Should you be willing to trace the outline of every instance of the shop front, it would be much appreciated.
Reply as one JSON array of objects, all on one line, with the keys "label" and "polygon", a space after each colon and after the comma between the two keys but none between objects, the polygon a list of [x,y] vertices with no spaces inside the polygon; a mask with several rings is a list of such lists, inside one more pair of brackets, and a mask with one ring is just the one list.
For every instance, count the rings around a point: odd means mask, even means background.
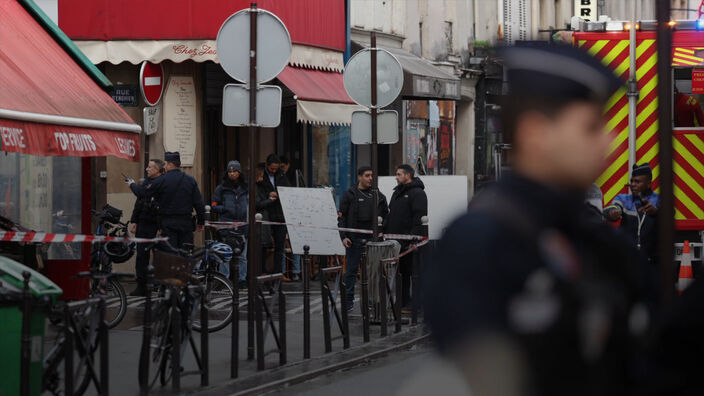
[{"label": "shop front", "polygon": [[[0,83],[3,93],[0,98],[0,213],[2,217],[31,230],[62,234],[91,234],[91,212],[94,192],[91,178],[93,157],[112,156],[130,161],[138,161],[140,154],[139,134],[141,130],[101,87],[108,87],[110,82],[72,46],[70,41],[33,3],[2,0],[0,4],[0,35],[3,39],[0,49]],[[38,251],[44,272],[63,288],[65,299],[83,298],[86,291],[78,280],[71,279],[75,273],[89,268],[90,244],[53,243]],[[2,243],[0,250],[17,253],[18,244]],[[26,264],[37,264],[32,257],[24,257]]]}]

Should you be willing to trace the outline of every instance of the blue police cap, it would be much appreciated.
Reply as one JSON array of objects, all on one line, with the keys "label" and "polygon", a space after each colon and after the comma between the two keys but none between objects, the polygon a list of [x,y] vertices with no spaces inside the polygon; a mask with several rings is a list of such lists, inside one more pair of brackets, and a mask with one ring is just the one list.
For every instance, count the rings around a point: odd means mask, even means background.
[{"label": "blue police cap", "polygon": [[165,156],[164,158],[166,162],[180,162],[180,156],[179,152],[165,152]]},{"label": "blue police cap", "polygon": [[632,176],[647,176],[651,178],[652,178],[652,170],[649,164],[647,163],[643,163],[645,164],[634,164],[632,170]]},{"label": "blue police cap", "polygon": [[553,101],[586,100],[604,102],[618,89],[623,86],[624,82],[614,75],[612,71],[595,58],[579,48],[565,45],[556,45],[539,44],[530,46],[510,47],[499,48],[498,53],[504,60],[504,65],[507,70],[507,78],[509,89],[509,95],[525,98],[538,98]]}]

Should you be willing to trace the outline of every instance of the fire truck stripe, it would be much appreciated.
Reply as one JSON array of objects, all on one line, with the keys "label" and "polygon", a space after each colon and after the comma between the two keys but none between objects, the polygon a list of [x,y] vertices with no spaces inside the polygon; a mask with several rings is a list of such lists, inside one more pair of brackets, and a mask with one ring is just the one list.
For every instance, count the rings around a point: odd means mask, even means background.
[{"label": "fire truck stripe", "polygon": [[[681,179],[686,183],[688,189],[692,190],[694,199],[696,196],[697,204],[700,208],[704,208],[704,202],[701,197],[704,196],[704,188],[701,187],[704,183],[701,179],[701,175],[696,181],[692,176],[693,172],[689,169],[685,169],[687,166],[686,159],[680,157],[676,159],[676,163],[674,165],[675,175]],[[678,157],[676,154],[675,157]]]},{"label": "fire truck stripe", "polygon": [[[702,213],[693,218],[701,218],[704,213],[704,201],[701,197],[701,192],[696,191],[702,187],[697,185],[698,189],[689,183],[688,183],[686,178],[681,177],[681,173],[677,172],[675,175],[675,184],[688,198],[690,202],[686,206],[691,209],[691,211],[696,213],[697,211]],[[680,199],[684,202],[687,201]]]},{"label": "fire truck stripe", "polygon": [[596,56],[597,54],[610,40],[597,40],[587,51],[591,56]]},{"label": "fire truck stripe", "polygon": [[614,69],[614,73],[619,77],[622,77],[629,69],[630,57],[626,57],[617,68]]},{"label": "fire truck stripe", "polygon": [[624,190],[624,186],[628,181],[628,175],[624,172],[621,177],[615,181],[611,187],[604,193],[604,198],[605,202],[612,202],[614,198]]},{"label": "fire truck stripe", "polygon": [[649,48],[653,47],[654,43],[655,45],[655,40],[642,40],[640,44],[637,45],[636,50],[636,58],[638,58]]},{"label": "fire truck stripe", "polygon": [[[699,154],[700,158],[704,157],[704,143],[701,138],[697,135],[691,134],[688,134],[684,136],[699,150],[698,156]],[[699,171],[704,172],[704,168]]]},{"label": "fire truck stripe", "polygon": [[602,62],[608,64],[605,58],[612,52],[614,48],[618,43],[617,41],[613,40],[604,40],[607,41],[606,45],[599,49],[598,53],[592,55],[600,59],[602,59]]},{"label": "fire truck stripe", "polygon": [[[657,85],[657,79],[653,76],[647,81],[640,90],[640,95],[639,102],[642,102],[650,93],[654,92],[655,88]],[[654,74],[656,74],[656,70],[653,70]]]},{"label": "fire truck stripe", "polygon": [[625,151],[619,155],[607,168],[598,180],[598,184],[605,184],[608,180],[612,178],[622,166],[628,162],[628,155],[627,150],[623,150]]},{"label": "fire truck stripe", "polygon": [[636,125],[639,126],[648,118],[655,113],[655,112],[657,108],[657,100],[652,100],[642,111],[637,114],[636,121]]},{"label": "fire truck stripe", "polygon": [[[628,48],[629,42],[628,40],[622,40],[613,46],[613,48],[603,57],[602,62],[606,64],[606,65],[610,65],[617,56],[623,53],[623,50]],[[615,44],[615,39],[614,42]]]},{"label": "fire truck stripe", "polygon": [[640,134],[637,139],[636,144],[637,147],[642,147],[646,142],[651,140],[655,135],[657,131],[658,127],[658,126],[657,122],[654,122],[650,124],[647,129]]},{"label": "fire truck stripe", "polygon": [[[703,211],[693,203],[691,199],[682,190],[683,185],[675,183],[674,188],[674,194],[677,199],[682,203],[683,207],[680,207],[682,214],[685,219],[692,218],[699,218],[704,217],[704,211]],[[688,210],[691,213],[687,213]]]},{"label": "fire truck stripe", "polygon": [[625,89],[623,89],[621,93],[621,89],[615,93],[609,100],[605,109],[605,116],[607,120],[612,118],[619,112],[622,107],[628,103]]},{"label": "fire truck stripe", "polygon": [[627,129],[625,129],[618,133],[616,137],[611,141],[607,150],[607,156],[609,156],[623,144],[627,140],[628,136]]},{"label": "fire truck stripe", "polygon": [[[673,147],[677,153],[681,155],[684,160],[688,162],[688,165],[692,167],[691,171],[696,174],[698,169],[704,169],[704,166],[696,156],[692,154],[693,148],[695,152],[696,148],[692,147],[691,143],[687,140],[683,141],[677,139],[673,139]],[[704,179],[702,179],[702,183],[704,186]],[[700,177],[702,175],[696,175]]]}]

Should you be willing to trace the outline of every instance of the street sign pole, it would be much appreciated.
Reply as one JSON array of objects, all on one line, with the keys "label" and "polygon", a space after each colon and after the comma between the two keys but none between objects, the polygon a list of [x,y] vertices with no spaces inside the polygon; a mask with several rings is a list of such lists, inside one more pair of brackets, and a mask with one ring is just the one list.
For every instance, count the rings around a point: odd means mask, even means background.
[{"label": "street sign pole", "polygon": [[256,177],[255,173],[256,161],[256,129],[255,125],[256,119],[256,97],[257,75],[256,65],[257,61],[257,3],[251,3],[250,18],[250,44],[249,93],[250,97],[249,104],[249,173],[249,218],[248,273],[249,277],[247,326],[248,332],[248,341],[247,354],[248,360],[254,360],[254,319],[256,278],[258,274],[257,256],[259,252],[258,236],[256,220]]},{"label": "street sign pole", "polygon": [[378,220],[378,171],[377,128],[377,62],[376,39],[376,35],[374,31],[371,32],[371,51],[370,55],[371,61],[371,139],[371,161],[373,176],[373,182],[372,187],[374,199],[374,204],[372,213],[373,217],[373,241],[378,241],[379,231]]}]

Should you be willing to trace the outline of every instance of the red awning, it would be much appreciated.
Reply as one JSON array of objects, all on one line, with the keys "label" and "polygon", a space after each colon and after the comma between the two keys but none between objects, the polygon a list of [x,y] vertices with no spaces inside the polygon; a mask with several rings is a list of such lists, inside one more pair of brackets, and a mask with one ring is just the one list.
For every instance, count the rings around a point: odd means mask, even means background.
[{"label": "red awning", "polygon": [[139,133],[141,129],[75,62],[28,12],[16,0],[0,0],[0,103],[0,151],[40,155],[79,156],[101,156],[110,155],[135,161],[139,159]]},{"label": "red awning", "polygon": [[355,104],[345,90],[341,73],[305,69],[288,66],[276,77],[297,96],[297,119],[301,122],[308,122],[314,124],[337,125],[349,125],[351,121],[351,112],[367,110],[363,107]]}]

